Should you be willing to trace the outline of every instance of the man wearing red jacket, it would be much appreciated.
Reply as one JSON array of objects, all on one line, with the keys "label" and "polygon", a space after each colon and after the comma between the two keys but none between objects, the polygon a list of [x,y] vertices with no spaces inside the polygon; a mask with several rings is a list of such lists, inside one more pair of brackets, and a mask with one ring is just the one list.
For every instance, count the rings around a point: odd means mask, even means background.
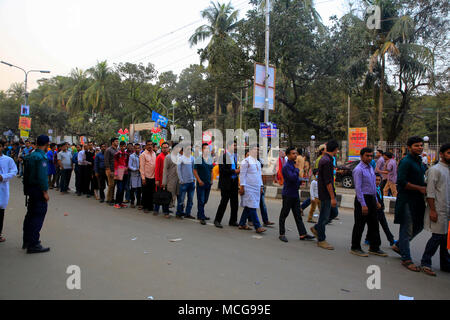
[{"label": "man wearing red jacket", "polygon": [[[161,146],[161,153],[157,156],[156,160],[155,169],[155,180],[156,190],[160,189],[162,185],[163,175],[164,164],[165,158],[169,151],[169,144],[165,141]],[[163,205],[163,212],[166,218],[170,218],[169,212],[169,205]],[[158,215],[160,205],[155,204],[154,209],[154,215]]]},{"label": "man wearing red jacket", "polygon": [[114,156],[114,170],[115,180],[117,187],[117,191],[116,196],[115,203],[114,207],[119,209],[122,208],[127,207],[127,205],[123,204],[123,198],[125,189],[128,179],[128,165],[129,155],[125,149],[127,144],[122,140],[120,143],[120,149]]}]

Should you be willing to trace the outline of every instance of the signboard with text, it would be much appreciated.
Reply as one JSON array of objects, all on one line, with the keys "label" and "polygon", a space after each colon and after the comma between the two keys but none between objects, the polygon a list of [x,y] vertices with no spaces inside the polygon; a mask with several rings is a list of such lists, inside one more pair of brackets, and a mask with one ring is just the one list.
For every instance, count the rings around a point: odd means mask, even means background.
[{"label": "signboard with text", "polygon": [[367,147],[367,127],[363,127],[359,128],[349,128],[349,160],[353,158],[354,159],[355,158],[359,159],[360,155],[360,151],[365,147]]},{"label": "signboard with text", "polygon": [[152,111],[152,120],[156,122],[161,126],[165,128],[166,126],[167,128],[168,120],[168,119],[160,114],[154,111]]},{"label": "signboard with text", "polygon": [[19,129],[24,130],[31,130],[31,118],[27,117],[20,117],[19,120]]},{"label": "signboard with text", "polygon": [[263,138],[272,138],[276,137],[276,135],[277,125],[274,123],[268,122],[270,123],[260,123],[260,136]]},{"label": "signboard with text", "polygon": [[29,138],[29,131],[24,130],[20,130],[20,138]]}]

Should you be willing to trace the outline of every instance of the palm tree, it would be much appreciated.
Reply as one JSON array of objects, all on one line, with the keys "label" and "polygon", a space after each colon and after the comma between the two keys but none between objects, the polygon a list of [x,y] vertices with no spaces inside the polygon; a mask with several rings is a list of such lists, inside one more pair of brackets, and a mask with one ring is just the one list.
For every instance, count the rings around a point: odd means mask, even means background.
[{"label": "palm tree", "polygon": [[87,77],[86,72],[80,69],[76,68],[71,71],[70,77],[72,82],[71,87],[68,91],[69,97],[67,104],[68,109],[71,114],[82,111],[85,109],[84,97],[85,93],[89,86],[89,80]]},{"label": "palm tree", "polygon": [[22,99],[25,94],[25,90],[24,85],[23,83],[13,83],[7,91],[7,95],[10,97],[16,99],[14,100],[18,100]]},{"label": "palm tree", "polygon": [[398,135],[402,128],[403,121],[408,109],[412,92],[420,86],[427,86],[432,85],[432,81],[425,80],[427,77],[432,78],[434,63],[433,53],[425,46],[414,43],[415,24],[413,18],[407,15],[398,17],[397,9],[395,3],[391,0],[376,0],[375,4],[383,6],[383,18],[382,29],[377,33],[375,50],[371,57],[368,71],[372,72],[375,66],[378,65],[380,72],[378,123],[379,140],[383,142],[383,129],[382,120],[384,104],[383,96],[385,85],[385,65],[387,52],[398,68],[399,91],[402,96],[402,101],[400,107],[396,107],[391,123],[391,127],[388,133],[388,140],[393,141]]},{"label": "palm tree", "polygon": [[[303,3],[304,8],[306,12],[310,15],[318,29],[318,31],[322,33],[325,31],[325,27],[322,22],[322,19],[320,15],[314,6],[314,0],[301,0]],[[259,7],[260,12],[265,12],[266,4],[266,0],[260,0]],[[285,5],[288,6],[291,0],[280,0],[280,2],[284,2]],[[275,2],[276,1],[272,0],[271,5],[272,8],[273,6]]]},{"label": "palm tree", "polygon": [[93,81],[91,85],[87,89],[85,92],[84,97],[85,102],[92,113],[96,112],[101,111],[112,106],[113,100],[113,96],[109,88],[109,81],[111,73],[106,61],[102,61],[97,63],[97,65],[87,70],[87,72],[91,77]]},{"label": "palm tree", "polygon": [[372,73],[375,66],[378,65],[381,71],[379,82],[378,119],[378,127],[379,141],[383,141],[383,128],[382,121],[383,117],[384,99],[385,77],[385,63],[386,53],[388,53],[392,56],[398,55],[398,50],[394,42],[390,39],[389,34],[396,18],[397,18],[397,10],[396,6],[392,0],[365,0],[370,5],[374,5],[379,6],[382,10],[382,17],[381,30],[374,30],[374,52],[370,58],[369,71]]},{"label": "palm tree", "polygon": [[41,104],[45,104],[55,109],[67,111],[67,102],[68,98],[67,95],[68,81],[66,77],[61,76],[57,76],[50,79],[43,80],[44,92],[44,97],[41,102]]},{"label": "palm tree", "polygon": [[[219,47],[221,42],[233,42],[236,35],[235,31],[241,22],[238,19],[238,15],[239,11],[234,9],[231,3],[223,4],[211,2],[210,6],[201,12],[202,18],[206,19],[208,23],[197,28],[192,36],[190,37],[189,42],[191,47],[210,38],[209,44],[204,49],[199,51],[201,62],[208,60],[209,63],[208,68],[211,74],[215,74],[219,73],[218,66],[220,60],[221,50],[215,50],[215,47]],[[216,84],[215,91],[214,116],[214,127],[217,127],[218,105],[218,88]]]}]

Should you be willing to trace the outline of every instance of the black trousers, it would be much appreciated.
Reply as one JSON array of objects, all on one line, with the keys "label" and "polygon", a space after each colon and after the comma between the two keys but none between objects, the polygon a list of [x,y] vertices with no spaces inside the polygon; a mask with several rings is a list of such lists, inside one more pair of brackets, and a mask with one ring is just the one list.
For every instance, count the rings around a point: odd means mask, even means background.
[{"label": "black trousers", "polygon": [[229,201],[231,210],[229,224],[237,223],[238,217],[238,206],[239,208],[238,199],[238,187],[236,181],[236,185],[230,190],[221,190],[221,200],[214,220],[220,223],[222,220],[226,209]]},{"label": "black trousers", "polygon": [[55,168],[56,173],[54,177],[54,181],[53,179],[54,184],[56,184],[56,188],[61,188],[61,177],[62,171],[59,166],[56,166],[56,170]]},{"label": "black trousers", "polygon": [[5,209],[0,209],[0,235],[2,234],[3,226],[4,219],[4,215]]},{"label": "black trousers", "polygon": [[142,201],[143,209],[146,210],[153,211],[154,209],[153,199],[153,195],[155,191],[155,179],[153,178],[154,179],[145,178],[146,184],[142,186]]},{"label": "black trousers", "polygon": [[60,187],[60,191],[63,192],[67,192],[69,185],[72,173],[72,169],[63,169],[62,171],[61,169]]},{"label": "black trousers", "polygon": [[24,220],[23,229],[23,242],[29,246],[33,246],[39,244],[40,232],[42,228],[43,224],[47,211],[48,205],[44,197],[42,192],[39,187],[33,186],[29,188],[29,195],[28,199],[27,212]]},{"label": "black trousers", "polygon": [[369,243],[371,251],[375,251],[379,250],[381,242],[379,231],[379,227],[377,211],[376,204],[376,196],[368,195],[364,195],[364,199],[368,208],[368,214],[363,216],[362,211],[362,206],[355,195],[354,208],[354,221],[355,219],[352,235],[352,244],[351,249],[354,250],[361,249],[361,240],[365,225],[367,224],[368,228],[367,236]]},{"label": "black trousers", "polygon": [[[391,246],[394,244],[395,238],[394,240],[394,236],[391,232],[388,225],[385,214],[383,210],[377,210],[377,216],[379,223],[379,224],[382,228]],[[365,240],[369,241],[368,237],[368,233],[367,232]]]},{"label": "black trousers", "polygon": [[94,195],[92,182],[93,180],[93,171],[91,166],[90,165],[86,165],[84,166],[80,166],[81,172],[81,185],[82,193],[85,194]]},{"label": "black trousers", "polygon": [[279,219],[280,235],[285,235],[285,221],[291,210],[292,210],[298,231],[300,236],[306,235],[307,233],[306,229],[303,222],[301,218],[300,205],[300,199],[298,198],[283,196],[282,199],[282,207]]},{"label": "black trousers", "polygon": [[96,176],[96,178],[100,195],[100,199],[103,200],[105,200],[105,193],[104,191],[106,187],[107,182],[107,178],[105,170],[99,169],[98,176]]},{"label": "black trousers", "polygon": [[77,194],[82,192],[82,182],[81,167],[77,167],[79,168],[75,168],[75,184]]}]

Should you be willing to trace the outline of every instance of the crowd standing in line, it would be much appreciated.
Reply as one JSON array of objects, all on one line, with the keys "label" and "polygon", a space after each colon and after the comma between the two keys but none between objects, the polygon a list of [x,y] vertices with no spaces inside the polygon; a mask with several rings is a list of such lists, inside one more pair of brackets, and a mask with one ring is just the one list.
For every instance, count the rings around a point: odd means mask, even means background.
[{"label": "crowd standing in line", "polygon": [[[49,143],[49,137],[42,135],[37,138],[36,143],[29,141],[12,145],[0,141],[0,243],[6,240],[2,233],[4,215],[9,199],[9,180],[16,175],[23,178],[24,192],[27,197],[27,210],[23,227],[23,248],[29,253],[47,252],[50,248],[41,246],[40,233],[46,214],[49,198],[48,189],[54,188],[64,194],[69,193],[69,184],[73,171],[75,175],[75,193],[79,196],[94,197],[101,203],[105,202],[118,209],[129,207],[158,215],[161,205],[163,215],[170,219],[173,207],[177,219],[198,219],[203,226],[209,218],[205,212],[214,178],[218,176],[221,199],[214,220],[215,227],[223,228],[221,223],[227,207],[230,203],[229,226],[244,230],[251,230],[252,225],[257,233],[264,233],[274,223],[269,221],[265,204],[262,168],[257,145],[250,145],[243,160],[238,158],[236,141],[228,142],[225,151],[217,156],[223,161],[216,166],[214,155],[206,143],[196,150],[197,158],[192,155],[191,146],[184,144],[184,148],[165,142],[159,146],[150,141],[146,141],[143,152],[140,144],[128,144],[112,137],[109,148],[103,142],[96,148],[92,142],[82,145],[57,144]],[[408,153],[397,163],[390,152],[377,151],[374,159],[373,149],[363,148],[360,153],[361,161],[352,172],[355,184],[354,219],[350,253],[366,258],[369,254],[386,257],[387,253],[380,249],[381,241],[380,224],[392,249],[401,256],[402,265],[412,271],[421,271],[432,276],[437,276],[431,267],[431,258],[440,247],[440,270],[450,273],[450,259],[447,240],[450,216],[450,144],[444,144],[440,149],[440,162],[428,169],[423,160],[423,140],[419,137],[410,137],[407,142]],[[300,156],[301,151],[291,147],[280,153],[279,162],[281,169],[277,173],[277,181],[283,185],[281,210],[279,216],[279,239],[283,242],[288,242],[285,232],[285,220],[292,210],[300,240],[317,240],[318,247],[329,250],[333,250],[326,237],[326,225],[338,216],[335,182],[336,155],[339,147],[337,142],[333,140],[319,147],[319,156],[314,165],[310,187],[310,198],[301,203],[298,189],[310,169],[308,158]],[[423,253],[420,268],[413,263],[410,252],[410,242],[425,228],[433,233]],[[400,225],[399,238],[397,242],[388,226],[384,212],[384,197],[390,193],[397,197],[394,223]],[[313,235],[309,235],[302,220],[303,210],[311,204],[307,221],[314,224],[310,229]],[[366,224],[368,228],[365,242],[369,247],[368,254],[361,248],[361,240]],[[166,203],[159,203],[157,195],[163,191],[169,194]],[[195,191],[197,195],[197,211],[196,218],[192,214]],[[320,210],[318,222],[312,218],[316,208]],[[239,195],[242,214],[238,221]],[[259,207],[263,223],[259,219],[257,213]]]}]

